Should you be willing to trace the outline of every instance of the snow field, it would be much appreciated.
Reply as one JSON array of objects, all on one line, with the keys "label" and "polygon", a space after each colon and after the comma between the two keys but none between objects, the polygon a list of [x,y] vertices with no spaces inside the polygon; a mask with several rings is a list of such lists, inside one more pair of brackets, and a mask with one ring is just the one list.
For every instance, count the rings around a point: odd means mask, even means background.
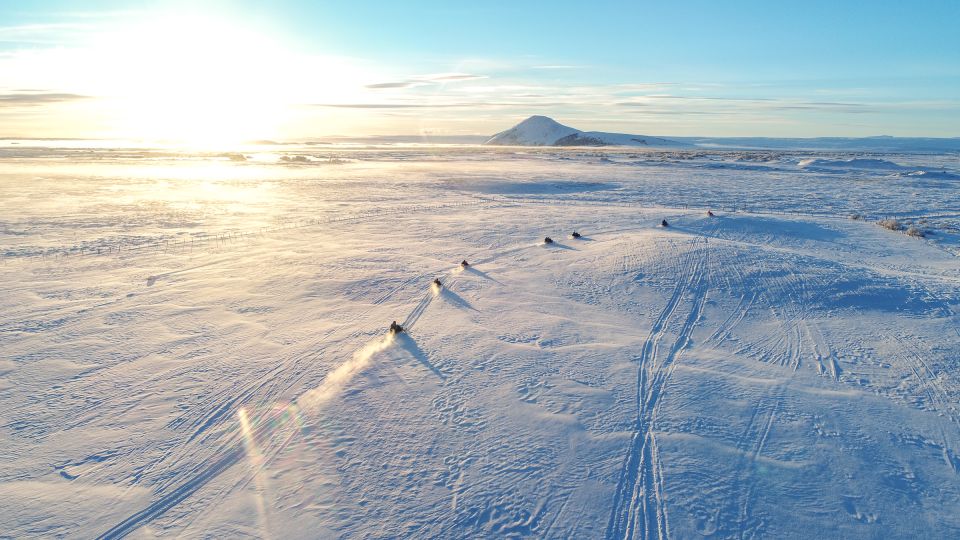
[{"label": "snow field", "polygon": [[[491,172],[513,162],[465,166],[413,163],[361,165],[336,173],[347,180],[307,186],[297,175],[272,182],[271,204],[245,206],[245,217],[265,224],[277,208],[295,211],[316,188],[318,213],[354,216],[217,243],[205,249],[125,251],[107,256],[12,258],[2,266],[0,395],[5,461],[0,469],[1,528],[12,536],[359,537],[807,537],[949,537],[958,534],[960,419],[957,368],[960,269],[954,256],[937,245],[838,216],[778,215],[798,187],[761,171],[716,187],[718,196],[739,191],[771,211],[704,216],[704,211],[643,204],[654,189],[643,180],[625,183],[606,165],[576,162],[552,175],[556,163],[521,163],[505,196]],[[663,164],[659,204],[694,187],[665,187],[690,170]],[[16,222],[54,246],[69,244],[34,216]],[[351,181],[386,197],[375,208],[359,206]],[[134,232],[147,240],[158,236],[153,214],[144,213]],[[125,213],[119,207],[97,226],[109,231]],[[384,331],[392,319],[410,330],[391,338]],[[131,188],[133,204],[156,186]],[[217,223],[227,228],[238,220],[232,209]]]}]

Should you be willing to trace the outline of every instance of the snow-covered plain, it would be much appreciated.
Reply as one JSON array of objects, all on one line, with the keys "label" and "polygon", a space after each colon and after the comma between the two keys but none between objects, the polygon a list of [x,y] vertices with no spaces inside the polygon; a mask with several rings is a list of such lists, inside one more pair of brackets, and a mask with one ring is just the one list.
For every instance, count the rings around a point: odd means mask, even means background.
[{"label": "snow-covered plain", "polygon": [[[0,151],[0,533],[11,537],[364,538],[708,538],[947,538],[960,536],[960,185],[956,155],[531,149],[476,147],[262,147],[242,150],[249,159],[145,149],[41,148],[7,144]],[[889,217],[934,233],[919,239],[875,225]],[[410,330],[391,339],[384,331],[393,319]]]}]

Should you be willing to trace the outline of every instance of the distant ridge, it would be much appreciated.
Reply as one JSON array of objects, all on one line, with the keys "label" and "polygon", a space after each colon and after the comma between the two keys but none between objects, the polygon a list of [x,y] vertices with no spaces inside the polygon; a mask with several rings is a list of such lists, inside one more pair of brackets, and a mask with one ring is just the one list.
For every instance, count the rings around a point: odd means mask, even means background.
[{"label": "distant ridge", "polygon": [[835,151],[911,152],[960,152],[960,137],[908,137],[872,136],[870,137],[824,137],[802,138],[752,137],[678,137],[678,140],[706,149],[728,150],[751,149],[780,150]]},{"label": "distant ridge", "polygon": [[636,135],[600,132],[586,132],[561,124],[546,116],[534,115],[507,130],[496,134],[484,143],[488,145],[547,146],[631,146],[654,147],[687,147],[692,145],[687,143],[643,135]]}]

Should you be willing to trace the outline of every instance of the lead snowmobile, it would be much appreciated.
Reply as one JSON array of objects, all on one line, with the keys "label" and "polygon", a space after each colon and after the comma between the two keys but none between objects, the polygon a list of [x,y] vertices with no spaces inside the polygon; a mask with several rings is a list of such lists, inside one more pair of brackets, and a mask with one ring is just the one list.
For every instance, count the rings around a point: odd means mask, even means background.
[{"label": "lead snowmobile", "polygon": [[389,333],[392,334],[396,334],[400,333],[404,331],[403,327],[400,325],[395,321],[393,321],[390,326],[389,329]]}]

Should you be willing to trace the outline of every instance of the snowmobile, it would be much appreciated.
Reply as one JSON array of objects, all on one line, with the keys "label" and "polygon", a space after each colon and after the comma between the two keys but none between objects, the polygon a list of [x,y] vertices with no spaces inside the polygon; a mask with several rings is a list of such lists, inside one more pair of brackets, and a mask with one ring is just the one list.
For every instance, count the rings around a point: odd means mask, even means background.
[{"label": "snowmobile", "polygon": [[582,235],[579,232],[575,231],[574,231],[571,236],[574,238],[581,238]]},{"label": "snowmobile", "polygon": [[713,217],[716,215],[710,210],[707,211],[707,216],[709,217]]},{"label": "snowmobile", "polygon": [[553,242],[553,240],[549,237],[545,237],[543,242],[545,243],[543,244],[552,244]]},{"label": "snowmobile", "polygon": [[464,261],[461,261],[460,266],[464,268],[469,267],[470,265],[466,260],[462,260]]},{"label": "snowmobile", "polygon": [[442,287],[442,282],[438,279],[440,278],[435,278],[432,283],[438,287],[438,288]]},{"label": "snowmobile", "polygon": [[404,331],[403,327],[399,325],[396,321],[393,321],[390,326],[389,329],[389,333],[392,334],[396,334],[400,333]]},{"label": "snowmobile", "polygon": [[664,218],[661,222],[661,226],[664,227],[669,227],[669,225],[668,223]]}]

